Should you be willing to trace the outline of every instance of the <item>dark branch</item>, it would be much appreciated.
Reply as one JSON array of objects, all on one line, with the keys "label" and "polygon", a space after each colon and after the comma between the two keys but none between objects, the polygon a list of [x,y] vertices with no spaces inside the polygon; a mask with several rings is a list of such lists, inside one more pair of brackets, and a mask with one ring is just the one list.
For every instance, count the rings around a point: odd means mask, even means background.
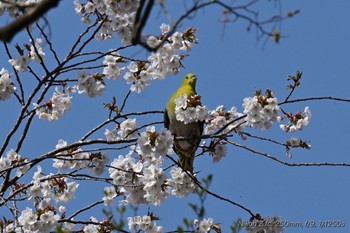
[{"label": "dark branch", "polygon": [[52,8],[57,7],[60,0],[43,0],[42,2],[38,4],[32,9],[29,10],[29,12],[24,14],[20,16],[15,20],[9,24],[1,28],[0,29],[0,40],[7,42],[11,41],[14,36],[19,32],[27,27],[32,23],[36,21]]}]

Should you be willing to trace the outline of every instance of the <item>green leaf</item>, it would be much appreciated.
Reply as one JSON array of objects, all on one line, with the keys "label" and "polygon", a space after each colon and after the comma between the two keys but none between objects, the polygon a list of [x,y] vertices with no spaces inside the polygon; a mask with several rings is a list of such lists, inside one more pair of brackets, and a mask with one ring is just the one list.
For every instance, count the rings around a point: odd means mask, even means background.
[{"label": "green leaf", "polygon": [[177,228],[177,232],[180,233],[184,233],[184,229],[180,226]]},{"label": "green leaf", "polygon": [[205,210],[204,206],[202,206],[199,211],[198,215],[200,219],[204,218],[205,214]]},{"label": "green leaf", "polygon": [[62,228],[63,227],[59,226],[57,227],[56,228],[56,233],[65,233],[62,229]]},{"label": "green leaf", "polygon": [[189,205],[196,214],[198,210],[198,206],[195,204],[189,203]]},{"label": "green leaf", "polygon": [[240,231],[242,228],[242,222],[241,218],[239,218],[235,221],[234,222],[232,226],[230,226],[230,228],[232,233],[236,233],[240,232]]},{"label": "green leaf", "polygon": [[186,227],[189,228],[193,225],[192,224],[187,218],[183,218],[183,221]]}]

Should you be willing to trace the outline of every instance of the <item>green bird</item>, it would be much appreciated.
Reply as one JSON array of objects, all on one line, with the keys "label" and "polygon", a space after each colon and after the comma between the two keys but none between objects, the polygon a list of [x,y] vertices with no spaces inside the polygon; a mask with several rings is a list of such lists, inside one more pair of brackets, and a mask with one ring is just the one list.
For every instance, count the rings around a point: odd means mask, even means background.
[{"label": "green bird", "polygon": [[195,74],[188,74],[183,80],[181,85],[177,91],[171,96],[168,102],[165,110],[164,119],[164,124],[166,128],[170,130],[172,134],[176,137],[185,137],[191,139],[181,140],[175,140],[173,148],[175,152],[178,156],[179,164],[183,170],[193,173],[193,165],[196,151],[201,141],[200,137],[203,133],[204,121],[199,121],[186,124],[176,119],[175,110],[176,105],[174,100],[180,97],[185,94],[189,97],[197,94],[195,89],[196,85],[197,78]]}]

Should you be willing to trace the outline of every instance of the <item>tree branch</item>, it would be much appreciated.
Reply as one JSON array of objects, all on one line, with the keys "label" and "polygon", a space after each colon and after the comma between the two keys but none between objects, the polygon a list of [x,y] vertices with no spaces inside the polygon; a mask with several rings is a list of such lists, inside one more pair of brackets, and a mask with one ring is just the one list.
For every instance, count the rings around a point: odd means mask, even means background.
[{"label": "tree branch", "polygon": [[32,23],[36,21],[52,8],[57,7],[60,0],[43,0],[43,1],[37,4],[32,8],[34,9],[28,9],[28,12],[20,16],[15,20],[7,25],[1,28],[0,29],[0,40],[7,42],[11,41],[14,36],[19,32],[27,27]]}]

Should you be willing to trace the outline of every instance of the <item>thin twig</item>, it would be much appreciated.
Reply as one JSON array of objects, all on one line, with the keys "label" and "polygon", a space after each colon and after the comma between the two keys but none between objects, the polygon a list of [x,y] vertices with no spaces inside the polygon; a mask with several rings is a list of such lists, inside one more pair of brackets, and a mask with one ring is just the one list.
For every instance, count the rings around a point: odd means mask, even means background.
[{"label": "thin twig", "polygon": [[244,149],[253,153],[256,154],[263,156],[270,159],[287,166],[296,167],[309,167],[318,166],[316,167],[325,166],[339,166],[350,167],[350,164],[346,163],[327,163],[329,162],[321,163],[289,163],[272,156],[267,153],[256,150],[253,149],[244,145],[239,144],[230,140],[226,139],[227,142],[237,147]]},{"label": "thin twig", "polygon": [[320,97],[313,97],[303,98],[291,100],[284,101],[278,104],[280,105],[292,103],[302,102],[309,101],[327,100],[333,100],[343,102],[350,102],[350,99],[341,98],[328,96],[324,96]]},{"label": "thin twig", "polygon": [[[252,211],[242,205],[227,198],[221,196],[203,187],[201,183],[188,171],[184,170],[187,174],[198,187],[204,190],[210,195],[220,200],[227,202],[244,210],[247,212],[253,217],[255,216]],[[173,158],[172,157],[167,155],[167,157],[175,163],[179,165],[177,161]]]}]

